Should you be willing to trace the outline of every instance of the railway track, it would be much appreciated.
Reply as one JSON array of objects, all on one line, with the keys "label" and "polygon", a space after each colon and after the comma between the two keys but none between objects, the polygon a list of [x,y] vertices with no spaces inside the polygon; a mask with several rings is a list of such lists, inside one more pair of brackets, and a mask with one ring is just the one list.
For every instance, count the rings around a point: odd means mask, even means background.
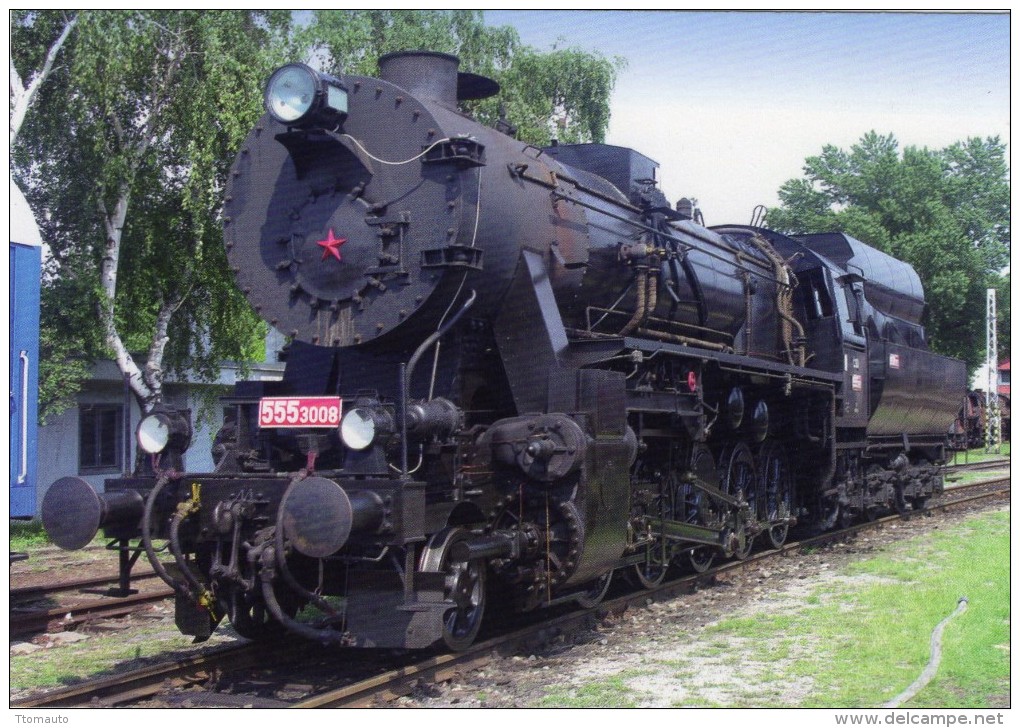
[{"label": "railway track", "polygon": [[998,458],[990,460],[968,463],[964,463],[954,464],[946,466],[947,475],[965,472],[969,472],[1006,469],[1010,469],[1010,460],[1007,458]]},{"label": "railway track", "polygon": [[[757,568],[762,562],[796,553],[806,548],[842,539],[854,533],[901,520],[903,516],[897,514],[786,544],[782,548],[756,552],[744,560],[726,562],[702,574],[693,574],[665,583],[657,588],[628,594],[605,601],[594,610],[575,612],[473,646],[465,652],[432,658],[410,668],[403,668],[359,685],[352,685],[301,700],[290,707],[313,708],[336,707],[367,707],[405,695],[420,681],[441,682],[486,665],[496,650],[534,639],[543,633],[550,636],[581,627],[590,620],[592,611],[621,613],[632,607],[645,606],[649,600],[661,601],[692,593],[697,588],[711,584],[723,575]],[[954,496],[937,503],[931,503],[927,510],[945,510],[1009,493],[1008,478],[955,488]]]},{"label": "railway track", "polygon": [[182,689],[195,684],[202,684],[212,679],[217,670],[254,668],[259,660],[267,657],[266,648],[271,649],[275,645],[256,643],[251,643],[223,648],[196,657],[166,662],[110,677],[86,681],[74,686],[12,702],[12,707],[112,707],[141,701],[151,697],[163,689]]},{"label": "railway track", "polygon": [[[173,596],[173,590],[151,582],[157,577],[153,571],[132,576],[132,586],[146,586],[144,590],[134,590],[129,594],[121,594],[119,590],[119,577],[115,574],[10,588],[10,638],[23,638],[46,631],[69,631],[98,620],[121,618]],[[104,593],[101,587],[110,587]]]},{"label": "railway track", "polygon": [[[497,653],[523,649],[564,633],[585,628],[600,614],[622,613],[632,607],[672,599],[712,584],[721,576],[753,569],[772,559],[791,556],[807,548],[840,540],[856,533],[901,520],[903,516],[893,515],[786,544],[782,548],[756,552],[743,561],[728,561],[702,574],[689,575],[665,583],[654,589],[625,594],[609,599],[594,609],[578,610],[556,616],[544,615],[544,620],[479,642],[462,653],[423,656],[382,654],[360,651],[326,650],[305,642],[252,643],[211,651],[208,655],[174,661],[12,702],[12,707],[122,706],[151,700],[160,705],[240,707],[364,707],[386,703],[411,692],[417,685],[442,682],[484,667]],[[907,516],[922,516],[927,512],[947,510],[1010,494],[1008,477],[950,488],[942,497],[929,503],[925,511]],[[224,673],[247,670],[258,672],[259,679],[232,680],[229,685],[261,684],[259,694],[216,693],[214,689]],[[331,672],[328,678],[295,678],[292,669],[319,669]],[[361,673],[344,672],[356,662]],[[294,698],[265,697],[290,693]],[[272,666],[273,675],[265,674],[267,664]]]},{"label": "railway track", "polygon": [[[89,590],[109,586],[111,596],[119,582],[119,576],[115,574],[102,576],[11,588],[9,593],[11,601],[26,602],[46,599],[60,593]],[[132,574],[131,581],[134,586],[141,581],[148,581],[158,576],[153,572],[145,572],[138,574]]]},{"label": "railway track", "polygon": [[154,591],[119,597],[115,601],[107,600],[99,600],[70,604],[48,609],[27,609],[12,607],[10,617],[10,638],[24,637],[57,628],[61,631],[72,630],[93,621],[123,617],[152,604],[161,602],[173,596],[173,590],[166,588]]}]

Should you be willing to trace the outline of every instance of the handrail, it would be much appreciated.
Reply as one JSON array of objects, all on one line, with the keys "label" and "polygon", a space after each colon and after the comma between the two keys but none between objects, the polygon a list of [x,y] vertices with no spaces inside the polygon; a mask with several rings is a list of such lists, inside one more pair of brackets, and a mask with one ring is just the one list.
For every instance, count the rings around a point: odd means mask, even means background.
[{"label": "handrail", "polygon": [[28,383],[29,375],[29,359],[27,351],[23,350],[18,354],[21,362],[21,397],[20,410],[21,426],[20,459],[19,472],[17,478],[17,485],[25,483],[28,473],[28,405],[29,387]]}]

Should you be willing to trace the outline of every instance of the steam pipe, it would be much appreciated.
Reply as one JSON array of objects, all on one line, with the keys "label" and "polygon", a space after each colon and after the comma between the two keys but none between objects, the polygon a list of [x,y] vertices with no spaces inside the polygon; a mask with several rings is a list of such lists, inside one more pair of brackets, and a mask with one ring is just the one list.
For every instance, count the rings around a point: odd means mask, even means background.
[{"label": "steam pipe", "polygon": [[345,639],[345,635],[341,632],[331,628],[318,628],[296,621],[285,613],[276,597],[272,582],[276,574],[276,564],[275,549],[274,545],[267,545],[261,553],[261,564],[260,577],[262,585],[263,600],[273,617],[287,629],[308,639],[318,641],[324,644],[333,643],[342,643]]},{"label": "steam pipe", "polygon": [[[658,229],[638,222],[621,215],[616,215],[609,211],[586,203],[578,199],[566,196],[560,193],[553,193],[554,198],[566,201],[592,210],[630,225],[638,229],[659,234],[668,240],[698,251],[707,256],[726,263],[732,264],[738,269],[749,273],[769,282],[780,283],[775,279],[768,274],[742,266],[741,261],[736,262],[701,246],[693,245],[690,240],[673,235],[665,233]],[[740,252],[697,231],[684,227],[682,233],[708,245],[736,256]],[[745,257],[742,259],[764,267],[768,267],[767,262],[754,258]],[[537,181],[530,177],[525,177],[530,181]],[[620,201],[613,201],[615,205],[620,205]]]},{"label": "steam pipe", "polygon": [[176,591],[184,592],[189,598],[193,596],[187,586],[172,578],[158,558],[152,543],[151,528],[151,521],[155,501],[166,484],[177,475],[170,470],[161,474],[146,500],[142,521],[142,542],[147,556],[153,569],[161,579]]},{"label": "steam pipe", "polygon": [[206,591],[204,586],[195,575],[187,562],[180,544],[179,533],[180,525],[190,512],[179,508],[171,522],[169,534],[170,549],[181,572],[191,587],[191,594],[200,594]]},{"label": "steam pipe", "polygon": [[645,271],[643,278],[639,275],[637,282],[635,310],[631,318],[619,333],[618,336],[625,336],[633,331],[641,322],[647,314],[648,309],[647,304],[647,300],[648,280],[650,276],[650,271]]},{"label": "steam pipe", "polygon": [[474,303],[477,297],[477,292],[473,288],[468,299],[451,319],[441,326],[417,348],[408,362],[400,364],[400,400],[399,404],[401,439],[401,477],[407,479],[408,473],[407,412],[411,377],[420,359],[428,349],[454,326]]}]

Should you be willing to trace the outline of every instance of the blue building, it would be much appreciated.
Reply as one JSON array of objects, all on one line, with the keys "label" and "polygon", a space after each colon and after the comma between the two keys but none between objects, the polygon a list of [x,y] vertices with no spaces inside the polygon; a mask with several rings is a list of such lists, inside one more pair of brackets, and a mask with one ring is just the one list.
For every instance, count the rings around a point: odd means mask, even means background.
[{"label": "blue building", "polygon": [[33,214],[23,194],[12,179],[10,199],[9,334],[10,366],[10,518],[29,518],[35,514],[37,475],[37,437],[39,322],[42,239]]}]

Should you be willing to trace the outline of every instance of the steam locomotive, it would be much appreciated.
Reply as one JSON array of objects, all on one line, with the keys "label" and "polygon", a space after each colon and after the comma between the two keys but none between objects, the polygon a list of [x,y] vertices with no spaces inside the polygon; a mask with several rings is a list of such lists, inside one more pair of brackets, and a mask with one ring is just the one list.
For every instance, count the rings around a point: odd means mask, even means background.
[{"label": "steam locomotive", "polygon": [[524,611],[566,602],[595,606],[617,572],[646,588],[658,584],[676,564],[703,570],[717,557],[745,557],[757,543],[780,546],[795,523],[825,528],[887,508],[916,509],[941,490],[948,431],[966,391],[964,363],[928,352],[921,322],[925,301],[913,268],[845,234],[787,236],[756,226],[703,227],[689,203],[671,206],[656,184],[657,163],[633,150],[600,144],[531,146],[458,112],[458,102],[496,94],[495,81],[459,71],[456,56],[404,51],[380,58],[380,78],[325,75],[299,63],[281,67],[266,84],[264,114],[246,140],[229,175],[223,218],[227,255],[238,285],[261,316],[291,339],[282,381],[239,383],[227,400],[235,414],[215,440],[215,473],[180,473],[191,430],[183,413],[160,406],[138,424],[137,437],[148,466],[133,476],[108,480],[101,495],[77,478],[62,478],[49,489],[42,507],[44,524],[57,544],[80,548],[102,528],[121,553],[122,577],[142,550],[177,594],[176,621],[181,632],[205,639],[224,617],[244,636],[257,637],[282,629],[319,641],[369,647],[465,649],[476,638],[488,603]]}]

